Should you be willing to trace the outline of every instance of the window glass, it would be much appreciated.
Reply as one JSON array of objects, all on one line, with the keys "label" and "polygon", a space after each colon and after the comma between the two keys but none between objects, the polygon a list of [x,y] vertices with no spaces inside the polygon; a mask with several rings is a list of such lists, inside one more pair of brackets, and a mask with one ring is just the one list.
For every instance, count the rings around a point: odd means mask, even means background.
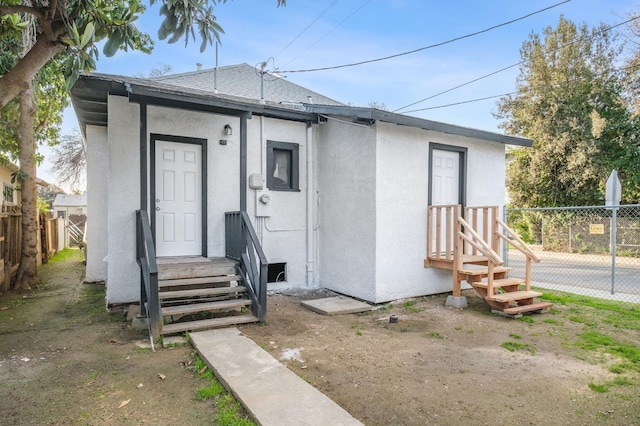
[{"label": "window glass", "polygon": [[291,152],[286,150],[274,149],[273,152],[273,159],[275,164],[273,176],[275,184],[291,187],[291,179],[290,175],[291,165]]},{"label": "window glass", "polygon": [[12,203],[14,202],[14,198],[13,196],[14,190],[12,186],[5,183],[4,185],[3,194],[4,201],[8,203]]},{"label": "window glass", "polygon": [[299,191],[299,145],[292,143],[267,140],[267,187],[272,190],[283,191]]}]

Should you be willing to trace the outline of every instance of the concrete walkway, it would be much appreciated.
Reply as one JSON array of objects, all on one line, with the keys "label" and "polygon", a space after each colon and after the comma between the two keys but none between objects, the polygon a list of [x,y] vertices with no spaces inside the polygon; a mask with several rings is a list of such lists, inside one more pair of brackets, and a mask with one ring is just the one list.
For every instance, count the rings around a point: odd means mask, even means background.
[{"label": "concrete walkway", "polygon": [[347,412],[319,391],[289,370],[251,340],[243,335],[235,328],[228,328],[191,333],[190,338],[195,348],[227,389],[231,391],[258,423],[263,426],[312,425],[363,425]]}]

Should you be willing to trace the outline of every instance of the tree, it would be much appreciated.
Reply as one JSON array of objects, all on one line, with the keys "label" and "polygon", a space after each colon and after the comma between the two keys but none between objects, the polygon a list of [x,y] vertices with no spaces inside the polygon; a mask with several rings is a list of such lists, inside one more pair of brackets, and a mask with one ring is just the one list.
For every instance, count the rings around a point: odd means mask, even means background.
[{"label": "tree", "polygon": [[[0,6],[0,44],[3,49],[0,82],[0,108],[3,114],[14,114],[12,118],[17,123],[16,138],[19,152],[23,217],[23,249],[17,283],[17,287],[27,287],[37,281],[36,261],[37,221],[35,153],[36,149],[35,122],[38,112],[36,105],[38,98],[34,83],[35,77],[53,61],[61,61],[68,91],[82,71],[89,72],[95,69],[98,52],[96,42],[105,41],[103,51],[105,56],[112,56],[119,50],[136,50],[150,52],[153,46],[152,38],[136,29],[135,20],[146,10],[141,0],[5,0]],[[164,19],[158,31],[158,38],[171,42],[195,40],[196,29],[201,40],[201,51],[218,39],[222,29],[216,21],[212,8],[219,2],[215,0],[149,0],[150,6],[160,2],[160,13]],[[18,111],[6,112],[5,108],[17,99]],[[277,0],[279,6],[285,4],[285,0]]]},{"label": "tree", "polygon": [[[556,29],[549,27],[544,30],[542,36],[533,33],[521,48],[522,63],[516,85],[516,93],[500,100],[496,117],[502,120],[501,126],[507,133],[534,139],[533,147],[510,150],[507,174],[507,188],[514,204],[520,207],[539,207],[601,204],[604,185],[612,169],[617,169],[630,176],[636,167],[629,159],[637,144],[635,140],[636,126],[624,97],[621,74],[615,66],[622,51],[622,45],[616,42],[617,37],[603,25],[590,30],[585,24],[578,26],[562,17]],[[627,188],[623,193],[623,200],[633,201],[634,189]]]},{"label": "tree", "polygon": [[70,187],[73,189],[77,189],[85,183],[86,175],[86,155],[85,148],[81,134],[77,131],[72,134],[66,134],[61,137],[61,142],[54,148],[54,152],[51,160],[53,165],[51,170],[56,176],[59,183]]}]

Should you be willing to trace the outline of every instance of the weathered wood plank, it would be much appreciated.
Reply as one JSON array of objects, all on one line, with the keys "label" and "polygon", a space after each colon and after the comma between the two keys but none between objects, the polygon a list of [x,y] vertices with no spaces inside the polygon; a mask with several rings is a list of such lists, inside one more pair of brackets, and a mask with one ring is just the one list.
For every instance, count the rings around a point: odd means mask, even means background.
[{"label": "weathered wood plank", "polygon": [[159,287],[165,287],[178,286],[217,283],[235,281],[241,281],[241,276],[233,274],[235,275],[209,276],[194,278],[163,279],[159,279]]},{"label": "weathered wood plank", "polygon": [[242,286],[234,286],[232,287],[221,287],[197,289],[169,291],[163,291],[159,292],[159,298],[162,300],[176,298],[184,298],[205,296],[224,295],[236,293],[242,293],[247,291],[246,287]]},{"label": "weathered wood plank", "polygon": [[228,300],[215,302],[197,303],[186,305],[165,307],[161,308],[163,316],[178,315],[200,312],[220,310],[251,305],[251,300],[247,299],[238,299],[234,300]]},{"label": "weathered wood plank", "polygon": [[163,335],[179,333],[185,331],[191,331],[216,328],[220,328],[238,324],[250,323],[255,322],[259,322],[258,318],[250,314],[248,315],[237,315],[228,317],[211,319],[186,322],[182,322],[163,325],[162,330]]}]

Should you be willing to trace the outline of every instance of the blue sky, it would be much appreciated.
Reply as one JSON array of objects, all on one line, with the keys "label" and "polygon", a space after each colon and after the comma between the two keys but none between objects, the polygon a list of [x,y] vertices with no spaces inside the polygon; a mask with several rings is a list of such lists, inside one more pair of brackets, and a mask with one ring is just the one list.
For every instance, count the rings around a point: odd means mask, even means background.
[{"label": "blue sky", "polygon": [[[233,0],[216,7],[216,14],[226,33],[221,36],[218,58],[221,66],[246,62],[252,65],[269,60],[267,69],[297,70],[346,64],[387,56],[439,43],[513,20],[556,4],[563,0],[494,0],[482,1],[460,0],[437,1],[421,0],[287,0],[287,7],[276,8],[276,0]],[[325,71],[283,74],[292,81],[340,101],[366,107],[371,102],[384,103],[388,109],[393,110],[514,64],[520,61],[519,48],[532,32],[539,33],[548,26],[555,27],[561,15],[575,22],[596,26],[601,22],[611,25],[624,21],[634,12],[640,13],[640,0],[572,0],[554,8],[482,34],[406,56],[360,66]],[[97,72],[124,75],[141,75],[160,65],[170,65],[175,73],[195,70],[198,62],[205,68],[215,67],[215,49],[211,46],[203,53],[199,52],[199,42],[169,44],[159,41],[151,55],[135,52],[121,52],[111,58],[100,57]],[[428,108],[508,93],[514,90],[518,71],[516,67],[406,109]],[[498,99],[410,113],[424,118],[497,132],[499,123],[492,115]],[[157,28],[161,22],[157,5],[149,8],[139,21],[139,28],[156,38]],[[64,133],[71,132],[78,124],[71,109],[65,112]],[[40,177],[52,181],[46,163],[39,169]]]}]

